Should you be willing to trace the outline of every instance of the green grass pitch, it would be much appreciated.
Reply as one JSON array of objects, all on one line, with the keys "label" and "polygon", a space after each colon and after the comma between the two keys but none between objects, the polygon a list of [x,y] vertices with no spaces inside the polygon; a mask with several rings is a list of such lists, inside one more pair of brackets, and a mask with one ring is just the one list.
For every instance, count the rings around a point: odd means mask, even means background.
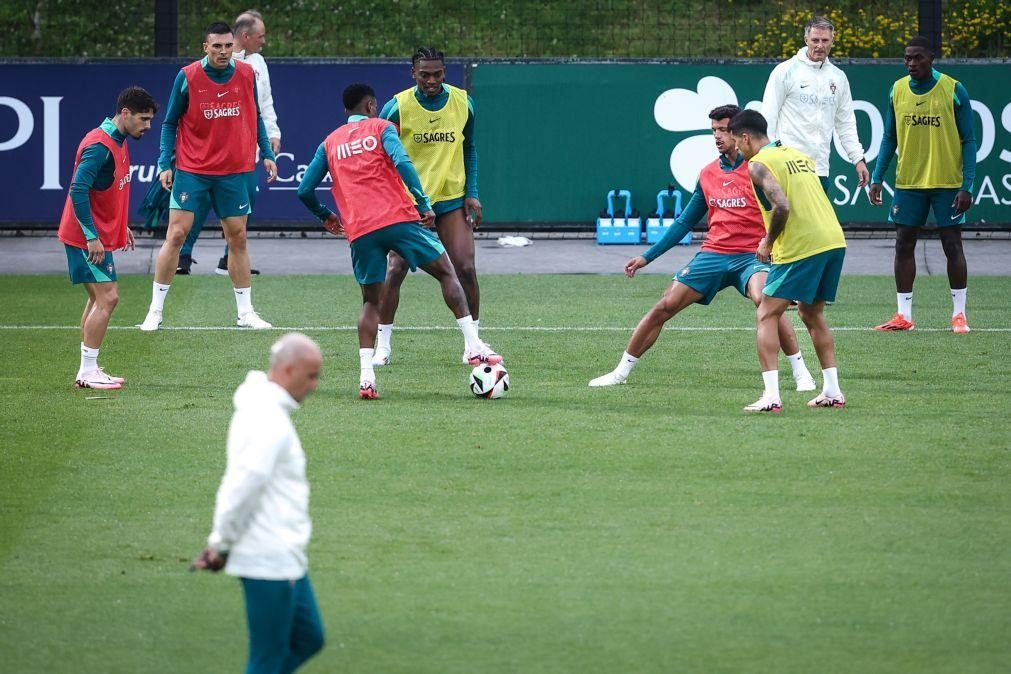
[{"label": "green grass pitch", "polygon": [[[891,279],[846,277],[828,317],[836,332],[840,379],[850,405],[842,410],[806,409],[782,359],[785,412],[768,418],[741,413],[761,392],[750,303],[728,290],[710,307],[692,307],[673,321],[624,387],[591,391],[586,382],[614,366],[635,323],[661,293],[664,277],[492,276],[483,278],[483,337],[505,356],[514,388],[502,401],[477,400],[467,390],[461,338],[431,279],[412,277],[405,286],[399,324],[421,328],[394,333],[395,364],[378,372],[381,401],[358,401],[355,323],[361,295],[351,278],[345,277],[258,277],[254,305],[275,325],[302,327],[322,344],[326,360],[321,388],[294,418],[309,459],[314,529],[309,562],[326,627],[328,646],[304,671],[437,673],[800,672],[1001,672],[1011,659],[1011,426],[1011,278],[970,279],[968,336],[947,332],[950,303],[944,278],[917,280],[915,316],[919,330],[905,335],[867,331],[895,311]],[[262,369],[277,331],[165,330],[151,335],[124,328],[142,320],[150,293],[150,278],[127,277],[100,362],[129,381],[121,393],[72,390],[78,357],[76,325],[84,296],[63,277],[0,277],[2,358],[0,397],[0,670],[12,672],[224,672],[243,668],[246,640],[241,590],[233,578],[186,572],[209,531],[234,389],[248,369]],[[216,277],[177,278],[166,304],[166,328],[234,325],[234,305],[227,281]],[[821,382],[810,339],[800,330],[807,361]]]}]

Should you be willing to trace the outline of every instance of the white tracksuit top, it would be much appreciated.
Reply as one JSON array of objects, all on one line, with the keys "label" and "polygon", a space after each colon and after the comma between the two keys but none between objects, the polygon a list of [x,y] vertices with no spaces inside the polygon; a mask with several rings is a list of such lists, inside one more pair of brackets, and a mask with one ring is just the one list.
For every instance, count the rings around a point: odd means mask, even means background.
[{"label": "white tracksuit top", "polygon": [[308,568],[306,549],[311,535],[311,523],[308,512],[309,488],[305,473],[306,459],[289,414],[299,406],[284,388],[268,380],[265,372],[251,371],[236,391],[233,399],[235,408],[227,437],[227,467],[217,494],[212,534],[208,537],[208,545],[228,555],[225,571],[230,575],[263,580],[295,580],[304,576]]},{"label": "white tracksuit top", "polygon": [[257,53],[247,55],[244,50],[233,54],[233,58],[247,63],[253,68],[256,80],[259,106],[261,117],[264,123],[267,137],[281,139],[281,133],[277,121],[277,115],[274,107],[269,72],[265,61],[261,54]]},{"label": "white tracksuit top", "polygon": [[762,112],[768,123],[768,136],[773,140],[780,140],[785,145],[802,151],[813,159],[819,176],[829,176],[829,161],[834,131],[838,133],[840,143],[849,162],[855,164],[864,158],[864,149],[858,139],[851,91],[846,74],[827,59],[820,63],[809,60],[805,46],[794,57],[777,65],[772,71],[763,95]]}]

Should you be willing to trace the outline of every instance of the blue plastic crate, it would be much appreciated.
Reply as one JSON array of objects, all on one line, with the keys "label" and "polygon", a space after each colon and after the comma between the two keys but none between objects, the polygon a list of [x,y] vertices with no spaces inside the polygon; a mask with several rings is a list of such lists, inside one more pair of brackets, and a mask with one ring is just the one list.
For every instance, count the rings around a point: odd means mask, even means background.
[{"label": "blue plastic crate", "polygon": [[[607,210],[601,211],[596,222],[596,242],[601,245],[616,244],[640,244],[642,239],[642,221],[638,212],[631,207],[631,193],[627,190],[616,189],[611,191],[607,195]],[[624,212],[615,214],[615,199],[624,199]]]},{"label": "blue plastic crate", "polygon": [[[653,244],[660,240],[682,211],[682,193],[670,184],[667,189],[661,190],[657,195],[657,209],[647,217],[646,234],[647,243]],[[693,242],[690,230],[679,243],[679,245],[689,245]],[[673,208],[664,208],[667,200],[673,200]]]}]

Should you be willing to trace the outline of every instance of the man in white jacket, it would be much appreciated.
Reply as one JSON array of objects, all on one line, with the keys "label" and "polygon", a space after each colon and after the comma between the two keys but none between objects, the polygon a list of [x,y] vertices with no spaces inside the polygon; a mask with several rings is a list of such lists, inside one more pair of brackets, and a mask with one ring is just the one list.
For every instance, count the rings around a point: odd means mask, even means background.
[{"label": "man in white jacket", "polygon": [[318,345],[303,334],[289,333],[272,346],[269,372],[251,371],[234,396],[235,409],[227,436],[227,468],[218,490],[212,530],[206,547],[193,563],[192,569],[222,570],[241,579],[244,592],[250,641],[247,673],[286,673],[294,671],[324,647],[323,627],[308,574],[307,547],[312,529],[308,512],[309,488],[305,473],[306,459],[289,415],[317,388],[323,359]]},{"label": "man in white jacket", "polygon": [[838,133],[840,143],[848,161],[855,165],[859,187],[864,187],[870,180],[862,146],[858,138],[851,91],[846,74],[828,60],[834,37],[834,27],[826,18],[816,16],[806,24],[804,34],[805,46],[793,57],[777,65],[770,76],[763,97],[762,112],[768,123],[768,137],[805,153],[814,160],[817,173],[827,194],[829,187],[829,163],[834,133]]}]

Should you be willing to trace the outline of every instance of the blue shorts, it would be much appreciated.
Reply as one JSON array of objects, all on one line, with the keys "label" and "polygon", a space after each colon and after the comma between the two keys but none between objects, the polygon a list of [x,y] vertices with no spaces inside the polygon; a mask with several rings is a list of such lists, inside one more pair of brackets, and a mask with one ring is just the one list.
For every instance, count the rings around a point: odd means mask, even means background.
[{"label": "blue shorts", "polygon": [[834,302],[840,278],[846,249],[843,247],[830,250],[792,262],[780,264],[772,264],[763,292],[767,296],[809,304],[819,301]]},{"label": "blue shorts", "polygon": [[433,203],[432,208],[437,217],[453,211],[464,207],[464,197],[459,197],[459,198]]},{"label": "blue shorts", "polygon": [[250,174],[256,172],[249,172],[218,176],[196,174],[177,169],[175,173],[170,202],[170,208],[206,215],[212,207],[219,218],[242,216],[248,215],[251,211],[249,188],[251,181]]},{"label": "blue shorts", "polygon": [[94,265],[89,261],[87,249],[83,249],[65,244],[70,278],[73,284],[88,283],[105,283],[118,281],[112,252],[107,251],[101,265]]},{"label": "blue shorts", "polygon": [[397,252],[409,264],[411,271],[434,261],[445,253],[445,249],[436,236],[416,223],[411,222],[391,225],[369,233],[353,241],[350,246],[355,278],[360,285],[366,285],[383,282],[386,278],[387,266],[387,255],[391,250]]},{"label": "blue shorts", "polygon": [[742,296],[747,296],[747,285],[753,274],[760,272],[769,272],[771,265],[758,261],[754,253],[727,254],[708,252],[700,252],[681,270],[672,279],[689,287],[703,296],[696,302],[707,306],[719,292],[725,288],[734,286]]},{"label": "blue shorts", "polygon": [[926,223],[929,210],[933,208],[934,220],[938,228],[961,226],[966,221],[964,213],[954,219],[953,203],[960,188],[910,189],[895,188],[888,220],[897,225],[913,227],[923,227]]}]

